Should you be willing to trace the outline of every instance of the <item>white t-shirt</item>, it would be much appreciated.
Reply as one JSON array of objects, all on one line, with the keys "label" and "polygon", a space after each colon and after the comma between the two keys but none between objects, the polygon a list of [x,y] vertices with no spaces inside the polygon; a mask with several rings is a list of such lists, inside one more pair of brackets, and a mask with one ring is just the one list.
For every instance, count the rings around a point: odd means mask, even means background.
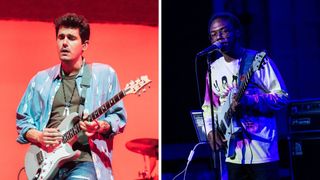
[{"label": "white t-shirt", "polygon": [[211,74],[213,89],[212,89],[214,93],[220,97],[220,100],[224,100],[226,93],[228,93],[228,89],[232,87],[236,87],[238,80],[240,64],[241,60],[239,59],[229,62],[225,61],[224,57],[222,56],[213,63],[211,65]]}]

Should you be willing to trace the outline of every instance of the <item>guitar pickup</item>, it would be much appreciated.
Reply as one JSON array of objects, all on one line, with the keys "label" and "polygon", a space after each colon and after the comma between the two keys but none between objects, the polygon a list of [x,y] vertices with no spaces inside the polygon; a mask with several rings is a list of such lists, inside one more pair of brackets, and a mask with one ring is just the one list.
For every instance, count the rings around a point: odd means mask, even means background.
[{"label": "guitar pickup", "polygon": [[44,160],[43,156],[42,151],[39,151],[36,155],[37,161],[39,166],[40,165],[41,165]]}]

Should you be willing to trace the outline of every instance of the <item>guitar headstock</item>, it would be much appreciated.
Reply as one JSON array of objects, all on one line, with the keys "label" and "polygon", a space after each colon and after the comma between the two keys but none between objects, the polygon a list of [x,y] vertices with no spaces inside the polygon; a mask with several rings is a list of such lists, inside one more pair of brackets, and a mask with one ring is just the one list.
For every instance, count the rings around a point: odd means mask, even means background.
[{"label": "guitar headstock", "polygon": [[143,76],[142,76],[134,81],[133,80],[129,82],[126,86],[124,91],[126,95],[127,94],[136,94],[136,93],[141,91],[141,89],[143,93],[144,92],[146,91],[145,86],[151,83],[151,80],[147,77],[149,76],[145,75]]},{"label": "guitar headstock", "polygon": [[265,62],[266,52],[264,51],[260,51],[262,52],[257,53],[254,60],[252,64],[252,68],[253,72],[257,71],[257,70],[261,69],[262,65],[266,63]]}]

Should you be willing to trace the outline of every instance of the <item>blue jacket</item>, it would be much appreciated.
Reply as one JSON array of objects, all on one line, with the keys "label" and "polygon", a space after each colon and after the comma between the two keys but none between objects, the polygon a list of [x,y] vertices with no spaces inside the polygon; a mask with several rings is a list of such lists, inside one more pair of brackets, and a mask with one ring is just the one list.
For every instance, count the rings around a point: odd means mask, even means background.
[{"label": "blue jacket", "polygon": [[[16,126],[18,134],[17,142],[24,144],[25,143],[29,143],[25,136],[26,132],[31,128],[33,128],[41,131],[45,128],[49,120],[53,103],[54,97],[61,84],[60,69],[61,65],[57,65],[37,73],[30,81],[26,91],[23,96],[18,107],[16,115]],[[110,66],[98,63],[94,63],[91,65],[92,71],[92,78],[90,86],[87,90],[87,94],[85,104],[85,111],[92,112],[119,92],[120,92],[120,87],[116,73]],[[112,126],[112,133],[115,134],[123,132],[126,122],[126,112],[122,101],[120,101],[110,108],[107,113],[98,119],[106,121]],[[106,157],[111,161],[111,154],[113,145],[113,136],[105,139],[103,144],[100,140],[97,141],[97,149],[101,149],[101,152],[104,152]],[[106,170],[98,170],[97,167],[103,167],[96,163],[100,160],[93,152],[93,160],[95,164],[96,170],[101,175],[112,177],[111,171],[111,167]],[[81,94],[82,89],[80,85],[82,79],[83,69],[82,67],[76,79],[78,93]]]}]

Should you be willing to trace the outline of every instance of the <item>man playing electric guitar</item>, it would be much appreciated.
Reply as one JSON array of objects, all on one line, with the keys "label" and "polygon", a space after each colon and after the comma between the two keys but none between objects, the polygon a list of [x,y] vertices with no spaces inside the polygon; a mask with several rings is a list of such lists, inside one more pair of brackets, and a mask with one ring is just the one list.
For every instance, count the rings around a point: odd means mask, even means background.
[{"label": "man playing electric guitar", "polygon": [[[32,146],[27,155],[25,166],[29,180],[30,179],[113,179],[111,168],[111,160],[113,144],[113,135],[123,132],[126,122],[126,113],[122,101],[113,105],[106,113],[101,116],[92,116],[86,117],[88,113],[93,111],[120,91],[120,87],[118,81],[116,73],[110,66],[96,63],[88,64],[83,56],[89,45],[90,28],[86,19],[82,16],[72,13],[68,13],[55,20],[56,39],[58,56],[60,60],[60,64],[39,72],[32,78],[24,95],[22,98],[17,110],[16,121],[18,136],[17,141],[20,143],[30,143],[37,146]],[[62,132],[64,128],[71,125],[75,125],[68,131]],[[57,158],[63,154],[67,155],[61,159]],[[69,142],[71,142],[72,147],[69,147]],[[35,33],[34,38],[38,38]],[[52,156],[47,156],[50,152]],[[88,112],[83,113],[85,109]],[[78,116],[79,114],[80,118],[74,118]],[[58,164],[56,159],[59,159]]]},{"label": "man playing electric guitar", "polygon": [[[240,44],[241,30],[239,19],[229,13],[220,13],[213,16],[209,23],[209,32],[211,43],[215,43],[220,42],[221,46],[219,52],[212,55],[221,55],[210,64],[211,73],[211,77],[207,76],[205,98],[202,108],[204,112],[205,123],[208,134],[208,139],[213,149],[226,148],[226,160],[228,175],[228,179],[232,180],[245,179],[266,179],[270,180],[279,179],[278,172],[278,163],[279,157],[278,153],[277,134],[275,111],[281,109],[287,104],[288,96],[286,89],[280,74],[272,60],[266,56],[265,52],[258,53],[255,51],[243,48]],[[214,115],[212,117],[211,105],[212,101]],[[216,129],[213,131],[213,122]],[[208,81],[211,78],[211,83]]]}]

